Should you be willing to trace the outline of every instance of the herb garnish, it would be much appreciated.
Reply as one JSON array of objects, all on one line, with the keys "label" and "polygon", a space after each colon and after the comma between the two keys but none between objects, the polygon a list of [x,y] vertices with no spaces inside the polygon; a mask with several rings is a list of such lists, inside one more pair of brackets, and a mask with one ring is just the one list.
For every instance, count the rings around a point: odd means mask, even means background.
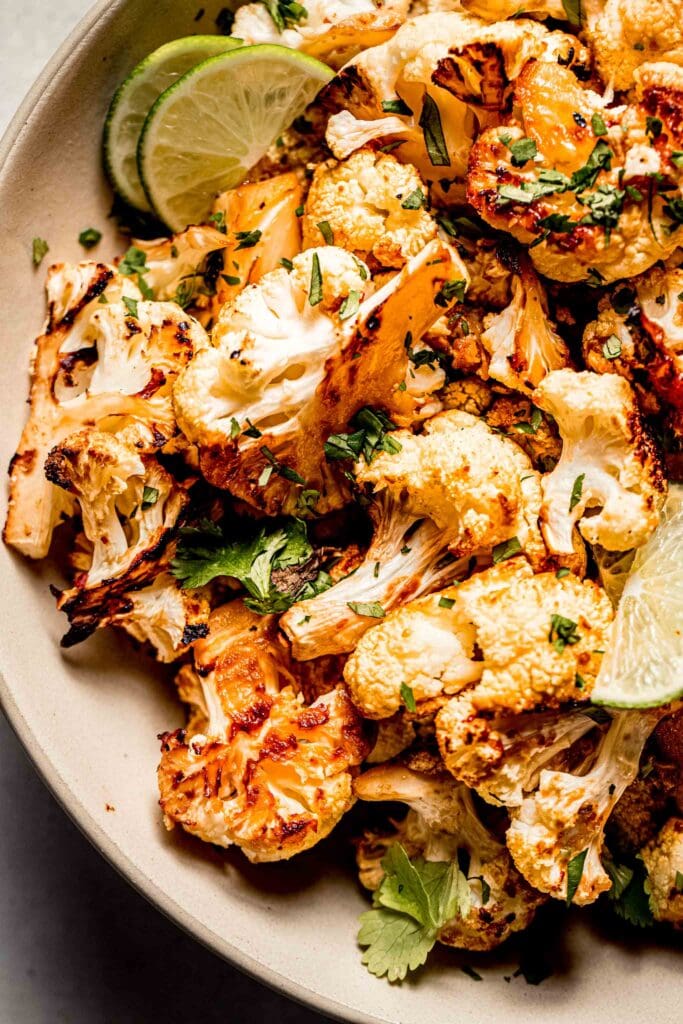
[{"label": "herb garnish", "polygon": [[311,279],[308,298],[311,306],[313,307],[317,305],[322,301],[323,295],[323,286],[321,266],[318,253],[314,251],[312,259]]},{"label": "herb garnish", "polygon": [[39,266],[49,250],[49,245],[45,240],[39,237],[35,237],[32,241],[32,260],[35,267]]},{"label": "herb garnish", "polygon": [[379,602],[348,602],[347,605],[356,615],[375,618],[384,618],[386,614],[385,610]]},{"label": "herb garnish", "polygon": [[159,489],[145,485],[143,489],[141,508],[143,512],[154,506],[158,502],[160,494]]},{"label": "herb garnish", "polygon": [[413,112],[401,98],[396,99],[383,100],[381,104],[383,112],[388,113],[407,116],[411,116]]},{"label": "herb garnish", "polygon": [[259,0],[266,8],[278,30],[282,32],[286,29],[295,26],[308,17],[308,12],[306,8],[299,3],[292,0]]},{"label": "herb garnish", "polygon": [[424,206],[426,197],[422,189],[418,187],[405,198],[401,203],[401,208],[408,210],[419,210]]},{"label": "herb garnish", "polygon": [[328,461],[351,459],[357,460],[362,453],[369,464],[380,450],[394,455],[402,450],[401,444],[387,433],[395,429],[395,425],[383,412],[365,406],[354,417],[352,424],[356,429],[354,433],[330,435],[324,445],[325,455]]},{"label": "herb garnish", "polygon": [[409,712],[414,713],[416,712],[417,708],[415,697],[412,688],[408,686],[405,682],[402,682],[400,688],[400,695],[404,705]]},{"label": "herb garnish", "polygon": [[94,228],[89,228],[82,230],[78,237],[79,244],[88,250],[93,248],[101,241],[102,233],[98,230]]},{"label": "herb garnish", "polygon": [[522,552],[522,547],[518,538],[515,536],[494,546],[492,552],[492,556],[493,564],[497,564],[514,556]]},{"label": "herb garnish", "polygon": [[450,166],[451,162],[446,145],[438,106],[432,97],[427,93],[424,98],[422,110],[418,126],[422,129],[429,158],[433,166]]},{"label": "herb garnish", "polygon": [[570,860],[567,866],[567,889],[566,902],[569,907],[581,881],[588,849],[585,849]]},{"label": "herb garnish", "polygon": [[602,352],[605,359],[609,360],[613,360],[619,357],[622,351],[622,345],[620,340],[617,335],[612,334],[602,346]]},{"label": "herb garnish", "polygon": [[551,626],[548,638],[558,653],[562,654],[567,646],[572,646],[576,644],[580,641],[580,635],[576,632],[577,628],[577,623],[558,614],[553,614],[551,618]]},{"label": "herb garnish", "polygon": [[235,232],[235,236],[239,243],[236,247],[236,252],[241,250],[254,247],[261,239],[262,233],[258,228],[251,231],[243,231]]},{"label": "herb garnish", "polygon": [[583,484],[585,477],[585,473],[581,474],[575,479],[570,497],[569,507],[568,511],[572,512],[579,502],[582,496]]},{"label": "herb garnish", "polygon": [[329,245],[334,245],[334,235],[331,227],[328,221],[325,220],[318,223],[317,226],[321,233],[326,244]]}]

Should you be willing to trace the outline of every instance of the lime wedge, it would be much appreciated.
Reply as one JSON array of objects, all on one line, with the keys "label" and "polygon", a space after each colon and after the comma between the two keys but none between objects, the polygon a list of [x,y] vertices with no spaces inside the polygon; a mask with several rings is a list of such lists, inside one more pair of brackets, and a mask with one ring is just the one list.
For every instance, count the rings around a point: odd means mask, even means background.
[{"label": "lime wedge", "polygon": [[644,546],[638,549],[616,613],[613,637],[605,655],[592,695],[593,703],[619,708],[635,709],[659,706],[683,695],[683,512],[680,491],[673,490],[665,509],[660,525]]},{"label": "lime wedge", "polygon": [[335,73],[326,65],[307,55],[278,45],[263,44],[239,48],[208,60],[192,69],[161,95],[152,108],[144,125],[138,149],[138,169],[148,198],[156,214],[174,232],[182,231],[188,224],[205,222],[217,194],[239,184],[277,138],[306,107]]},{"label": "lime wedge", "polygon": [[114,188],[130,205],[147,212],[151,209],[139,178],[137,166],[137,148],[140,135],[148,112],[159,96],[191,68],[211,57],[241,45],[240,40],[222,36],[198,36],[177,39],[157,49],[138,65],[118,88],[111,102],[105,122],[103,144],[105,167]]}]

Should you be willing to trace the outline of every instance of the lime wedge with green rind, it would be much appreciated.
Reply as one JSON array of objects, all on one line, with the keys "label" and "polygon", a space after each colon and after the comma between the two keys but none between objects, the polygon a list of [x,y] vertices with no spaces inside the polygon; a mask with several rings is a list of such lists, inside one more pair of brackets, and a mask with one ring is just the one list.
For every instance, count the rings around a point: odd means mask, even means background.
[{"label": "lime wedge with green rind", "polygon": [[159,96],[190,69],[205,60],[241,45],[240,40],[218,35],[198,35],[178,39],[162,46],[149,55],[134,69],[117,90],[110,105],[105,122],[103,144],[105,168],[115,190],[132,206],[145,212],[152,212],[139,177],[137,163],[137,148],[141,132],[148,113]]},{"label": "lime wedge with green rind", "polygon": [[138,169],[148,199],[156,215],[174,232],[182,231],[187,225],[206,221],[216,195],[241,183],[279,135],[300,115],[334,74],[329,67],[308,55],[272,43],[242,47],[212,58],[192,69],[158,98],[147,117],[138,146]]}]

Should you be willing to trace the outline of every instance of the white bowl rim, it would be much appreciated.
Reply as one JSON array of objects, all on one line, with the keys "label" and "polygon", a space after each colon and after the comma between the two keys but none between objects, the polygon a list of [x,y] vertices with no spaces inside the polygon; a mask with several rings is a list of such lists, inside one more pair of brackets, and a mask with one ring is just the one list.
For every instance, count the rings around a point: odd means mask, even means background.
[{"label": "white bowl rim", "polygon": [[[104,831],[83,805],[76,794],[55,770],[49,754],[39,743],[13,697],[11,688],[0,666],[0,706],[39,776],[65,812],[94,847],[116,871],[156,908],[183,930],[217,955],[251,977],[307,1007],[341,1021],[349,1021],[348,1009],[340,1003],[295,982],[253,957],[246,955],[235,945],[219,938],[197,918],[183,908],[151,878],[144,874],[111,838]],[[27,93],[0,140],[0,175],[40,99],[68,56],[84,43],[105,13],[111,13],[112,0],[97,0],[51,57]],[[361,1024],[387,1024],[386,1019],[364,1013],[354,1018]]]}]

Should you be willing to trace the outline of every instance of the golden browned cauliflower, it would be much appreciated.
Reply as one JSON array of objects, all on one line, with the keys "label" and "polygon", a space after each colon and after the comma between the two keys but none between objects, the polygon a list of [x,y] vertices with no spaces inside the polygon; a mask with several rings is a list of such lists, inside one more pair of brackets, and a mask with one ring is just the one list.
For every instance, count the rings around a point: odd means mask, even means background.
[{"label": "golden browned cauliflower", "polygon": [[342,247],[368,263],[373,271],[379,268],[400,268],[437,235],[437,224],[426,211],[427,199],[425,186],[416,169],[408,164],[401,164],[392,154],[381,154],[365,148],[343,161],[329,161],[316,167],[304,209],[303,224],[303,243],[305,248],[321,245],[324,241]]},{"label": "golden browned cauliflower", "polygon": [[683,929],[683,818],[671,817],[662,828],[659,833],[639,854],[645,866],[647,873],[645,888],[649,896],[649,903],[655,920],[671,923],[678,929]]},{"label": "golden browned cauliflower", "polygon": [[681,168],[676,154],[683,145],[683,69],[671,64],[647,64],[636,71],[635,97],[628,105],[607,108],[601,95],[581,87],[572,72],[559,65],[538,61],[527,64],[515,84],[515,118],[505,127],[488,129],[479,136],[469,158],[468,199],[480,216],[494,227],[510,233],[527,246],[536,268],[546,276],[565,282],[584,281],[596,285],[638,275],[676,249],[681,221]]},{"label": "golden browned cauliflower", "polygon": [[683,27],[679,0],[590,0],[586,7],[583,28],[602,79],[608,87],[623,91],[631,89],[636,68],[646,62],[665,61],[683,65]]},{"label": "golden browned cauliflower", "polygon": [[410,858],[421,857],[428,861],[447,862],[457,861],[459,851],[468,859],[467,882],[469,889],[468,907],[464,914],[457,914],[440,929],[438,939],[445,945],[477,951],[486,951],[497,947],[511,934],[528,926],[544,897],[526,884],[513,865],[507,850],[480,819],[469,791],[427,758],[416,756],[407,762],[382,765],[363,774],[355,782],[355,792],[361,800],[402,802],[408,805],[408,814],[389,834],[381,835],[366,832],[358,845],[357,861],[361,883],[372,891],[380,885],[384,874],[381,862],[388,849],[395,843],[401,843]]},{"label": "golden browned cauliflower", "polygon": [[567,21],[567,12],[562,0],[526,0],[522,6],[515,0],[461,0],[462,7],[468,12],[489,21],[501,21],[508,18],[517,17],[522,13],[525,17],[550,18],[561,21]]},{"label": "golden browned cauliflower", "polygon": [[[608,638],[613,612],[610,602],[598,586],[590,581],[581,582],[571,574],[558,579],[555,573],[536,574],[523,559],[512,559],[472,576],[463,583],[405,605],[366,632],[346,663],[344,675],[354,701],[368,718],[388,718],[405,703],[407,686],[416,706],[459,691],[475,681],[477,685],[466,697],[476,710],[518,713],[539,707],[556,708],[566,700],[587,700],[601,661],[600,651]],[[460,704],[454,699],[437,715],[437,734],[448,766],[450,719],[460,734]]]},{"label": "golden browned cauliflower", "polygon": [[511,811],[511,825],[507,832],[506,843],[517,868],[534,887],[556,898],[582,905],[595,901],[601,893],[610,889],[612,884],[601,862],[600,856],[604,841],[604,829],[611,812],[625,790],[636,777],[643,748],[658,721],[670,712],[668,707],[616,713],[610,727],[601,741],[595,761],[587,773],[579,774],[545,769],[541,771],[538,788],[524,799],[520,807]]},{"label": "golden browned cauliflower", "polygon": [[512,299],[509,305],[499,313],[490,315],[485,321],[486,329],[481,335],[481,340],[489,354],[488,375],[511,389],[531,392],[549,372],[571,364],[568,349],[549,317],[545,292],[537,276],[526,260],[522,260],[512,284]]},{"label": "golden browned cauliflower", "polygon": [[90,554],[88,568],[77,573],[73,587],[59,594],[58,608],[67,614],[71,628],[62,641],[63,646],[70,646],[83,640],[121,608],[122,594],[130,599],[129,592],[152,583],[162,569],[159,560],[173,537],[188,500],[186,492],[152,455],[141,454],[134,437],[85,430],[67,438],[50,451],[45,466],[46,475],[52,484],[65,490],[76,500]]},{"label": "golden browned cauliflower", "polygon": [[352,775],[369,750],[359,717],[343,688],[338,686],[306,707],[293,686],[287,650],[278,636],[276,618],[249,612],[240,601],[234,601],[211,614],[209,637],[195,644],[196,686],[185,686],[185,694],[201,705],[191,713],[191,731],[185,728],[162,736],[162,756],[158,772],[161,805],[168,828],[176,824],[205,841],[222,847],[237,844],[252,862],[284,860],[313,846],[330,832],[353,803]]},{"label": "golden browned cauliflower", "polygon": [[573,549],[573,528],[577,523],[583,538],[591,544],[598,544],[610,551],[625,551],[644,543],[657,526],[666,495],[666,484],[655,447],[641,419],[633,391],[625,379],[617,375],[559,370],[548,375],[534,392],[534,402],[556,420],[563,443],[562,453],[556,468],[543,478],[542,529],[549,551],[569,554]]},{"label": "golden browned cauliflower", "polygon": [[108,265],[87,262],[76,265],[58,264],[50,269],[47,282],[49,313],[45,333],[37,339],[33,358],[29,417],[11,466],[9,507],[4,532],[5,541],[32,559],[47,555],[53,531],[62,516],[73,512],[73,500],[45,477],[44,464],[51,447],[83,427],[101,426],[109,431],[134,428],[139,451],[150,452],[161,447],[178,432],[171,400],[171,386],[180,369],[208,342],[201,326],[175,304],[142,301],[142,294],[132,278],[123,277]]},{"label": "golden browned cauliflower", "polygon": [[274,43],[301,50],[335,67],[340,67],[361,50],[378,45],[391,36],[405,20],[411,0],[306,0],[306,5],[249,3],[240,7],[236,12],[232,35],[248,44]]},{"label": "golden browned cauliflower", "polygon": [[359,54],[324,91],[325,101],[338,111],[331,117],[327,132],[327,143],[338,160],[370,143],[379,146],[394,145],[397,159],[415,165],[429,186],[433,198],[451,200],[460,194],[472,143],[479,129],[497,121],[509,102],[512,84],[528,60],[544,58],[585,67],[588,52],[575,37],[559,32],[550,33],[538,23],[523,19],[492,24],[458,11],[422,15],[408,20],[388,42]]}]

